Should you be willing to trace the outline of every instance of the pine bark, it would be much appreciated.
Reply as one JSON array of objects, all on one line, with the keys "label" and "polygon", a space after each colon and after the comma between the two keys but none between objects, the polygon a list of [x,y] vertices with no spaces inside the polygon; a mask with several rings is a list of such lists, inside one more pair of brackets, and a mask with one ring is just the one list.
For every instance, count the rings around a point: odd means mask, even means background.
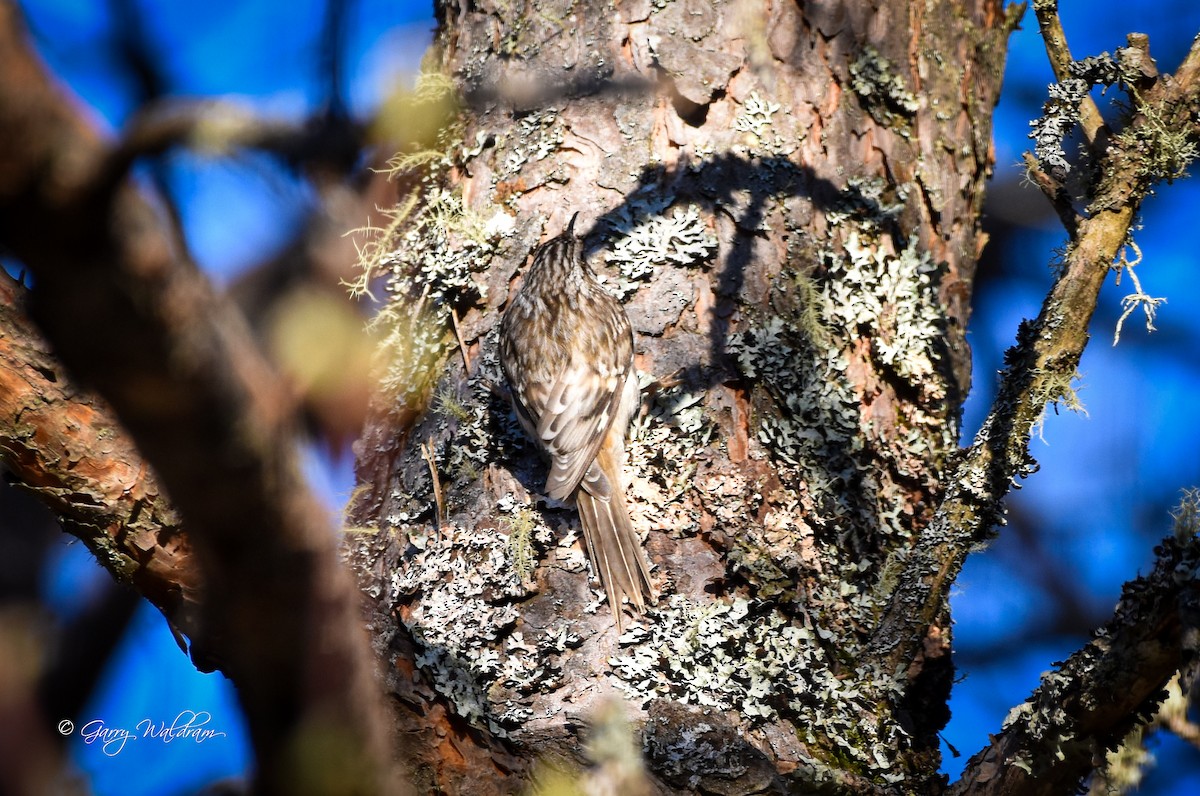
[{"label": "pine bark", "polygon": [[[390,666],[388,688],[402,706],[414,782],[456,793],[516,791],[532,776],[536,762],[621,776],[601,742],[618,703],[644,757],[646,787],[658,792],[938,792],[937,732],[948,718],[950,626],[944,589],[913,618],[920,642],[879,651],[873,641],[912,549],[940,501],[970,378],[970,356],[964,337],[975,265],[985,240],[979,220],[1007,36],[1014,22],[998,0],[962,2],[560,2],[439,4],[436,65],[462,103],[455,123],[425,163],[419,204],[375,255],[394,302],[381,321],[390,349],[382,365],[387,385],[358,448],[361,488],[352,504],[349,558],[368,587],[372,631]],[[656,609],[619,637],[583,556],[577,516],[542,499],[545,469],[511,417],[495,358],[497,323],[529,253],[578,211],[592,261],[623,299],[637,336],[637,364],[649,385],[628,446],[627,478],[634,525],[645,537],[660,595]]]}]

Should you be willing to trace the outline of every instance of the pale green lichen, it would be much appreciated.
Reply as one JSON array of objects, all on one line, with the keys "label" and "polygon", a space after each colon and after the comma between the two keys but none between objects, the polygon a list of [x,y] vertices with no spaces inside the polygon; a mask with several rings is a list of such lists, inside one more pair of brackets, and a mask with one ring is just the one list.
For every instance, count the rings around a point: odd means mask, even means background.
[{"label": "pale green lichen", "polygon": [[418,207],[405,206],[404,225],[396,224],[390,237],[383,237],[363,255],[363,274],[356,288],[365,294],[373,283],[380,281],[387,300],[369,326],[383,339],[376,353],[376,367],[382,388],[393,406],[422,407],[436,375],[436,370],[453,338],[449,333],[450,314],[456,306],[483,299],[486,287],[474,277],[489,265],[502,233],[486,234],[484,221],[463,207],[460,195],[444,188],[431,176],[426,179],[422,202]]},{"label": "pale green lichen", "polygon": [[735,117],[734,124],[735,129],[744,132],[748,132],[761,139],[765,136],[771,124],[772,116],[781,109],[781,105],[762,98],[755,89],[749,96],[743,105],[742,111]]},{"label": "pale green lichen", "polygon": [[[413,525],[406,528],[411,553],[404,566],[391,572],[391,604],[406,605],[415,594],[420,596],[403,619],[419,646],[415,660],[437,691],[449,701],[456,713],[473,724],[502,735],[525,720],[531,711],[517,695],[539,689],[549,677],[553,655],[575,641],[569,633],[560,639],[548,636],[534,644],[526,643],[522,633],[513,630],[520,615],[513,602],[529,593],[512,562],[505,536],[490,529],[468,529],[449,522],[433,532]],[[497,689],[512,694],[497,707],[491,696]]]},{"label": "pale green lichen", "polygon": [[1130,125],[1117,135],[1118,143],[1129,151],[1143,155],[1138,167],[1138,175],[1156,181],[1164,180],[1168,182],[1187,176],[1187,167],[1200,155],[1200,150],[1188,125],[1171,124],[1151,107],[1143,105],[1138,108],[1143,114],[1144,124]]},{"label": "pale green lichen", "polygon": [[605,261],[617,267],[622,280],[612,289],[623,300],[638,289],[638,283],[650,280],[659,268],[666,266],[687,267],[707,262],[716,251],[716,239],[708,230],[695,205],[674,209],[669,217],[665,213],[672,200],[671,196],[649,193],[635,197],[621,206],[608,224],[612,235]]},{"label": "pale green lichen", "polygon": [[847,179],[846,189],[840,193],[832,208],[826,212],[826,220],[833,227],[849,222],[869,225],[873,228],[878,229],[895,222],[904,209],[911,189],[910,184],[902,184],[893,189],[888,181],[880,177],[870,177],[852,176]]},{"label": "pale green lichen", "polygon": [[529,583],[536,564],[535,535],[546,539],[551,530],[542,521],[540,515],[527,505],[519,504],[513,495],[507,494],[498,499],[496,509],[506,517],[504,521],[508,529],[507,545],[512,565],[522,583]]},{"label": "pale green lichen", "polygon": [[894,64],[871,46],[865,46],[855,61],[850,64],[851,88],[859,96],[868,112],[881,124],[897,129],[906,136],[910,120],[919,107],[919,100],[908,87],[902,77],[894,71]]},{"label": "pale green lichen", "polygon": [[[1038,747],[1047,751],[1050,759],[1064,759],[1067,748],[1079,742],[1075,720],[1062,706],[1068,702],[1064,697],[1076,682],[1060,670],[1044,673],[1036,695],[1037,705],[1028,700],[1012,708],[1001,725],[1003,730],[1019,727],[1024,735]],[[1012,756],[1009,763],[1037,776],[1034,759],[1022,751]]]},{"label": "pale green lichen", "polygon": [[[869,460],[881,452],[896,462],[897,472],[910,472],[913,464],[928,460],[932,443],[939,454],[954,447],[953,429],[947,430],[944,414],[947,387],[944,375],[945,322],[937,290],[941,269],[912,237],[900,251],[895,251],[892,236],[885,233],[906,204],[908,188],[866,178],[849,180],[843,196],[826,215],[831,226],[844,230],[844,244],[815,252],[816,264],[785,269],[775,284],[780,311],[731,336],[727,347],[744,375],[767,388],[778,410],[759,413],[756,436],[779,460],[799,468],[804,482],[814,494],[827,493],[831,502],[824,511],[843,515],[846,485],[864,478],[874,479],[874,488],[888,489],[886,478],[872,476]],[[884,430],[863,412],[863,400],[846,374],[848,357],[857,341],[867,341],[876,371],[917,390],[921,399],[911,412]],[[880,494],[879,505],[859,514],[887,518],[881,507],[904,502]],[[870,443],[885,450],[860,456]],[[814,256],[799,250],[789,255],[796,259]]]},{"label": "pale green lichen", "polygon": [[1030,404],[1042,408],[1030,427],[1030,435],[1036,435],[1045,443],[1043,435],[1046,415],[1049,409],[1053,407],[1057,411],[1061,407],[1075,413],[1087,416],[1087,410],[1080,400],[1074,383],[1082,377],[1077,371],[1066,373],[1058,371],[1048,371],[1034,368],[1032,372],[1034,381],[1030,396]]},{"label": "pale green lichen", "polygon": [[496,400],[493,387],[503,379],[497,356],[498,327],[493,327],[483,339],[483,346],[472,373],[461,386],[455,387],[450,382],[444,383],[434,396],[433,409],[439,421],[430,441],[438,470],[449,485],[450,501],[454,500],[457,494],[453,485],[473,483],[489,462],[510,457],[517,451],[523,451],[528,442],[505,402]]},{"label": "pale green lichen", "polygon": [[749,144],[749,152],[756,154],[770,154],[786,157],[795,150],[795,146],[788,142],[775,123],[774,116],[783,109],[783,105],[763,98],[756,89],[746,98],[739,113],[734,119],[734,130],[745,134]]},{"label": "pale green lichen", "polygon": [[[697,603],[677,594],[653,614],[654,621],[632,626],[620,639],[626,651],[612,659],[616,684],[634,704],[645,705],[653,698],[667,698],[686,704],[739,713],[750,726],[786,719],[799,729],[808,742],[842,749],[855,765],[885,780],[892,774],[887,769],[895,750],[906,742],[905,732],[877,712],[875,700],[900,696],[903,674],[862,671],[862,676],[845,680],[836,677],[828,655],[829,632],[804,626],[758,603],[739,598],[726,602]],[[871,682],[871,694],[854,683]]]},{"label": "pale green lichen", "polygon": [[1200,489],[1192,488],[1184,490],[1179,504],[1172,510],[1171,515],[1173,522],[1173,533],[1177,541],[1181,544],[1189,543],[1200,531]]},{"label": "pale green lichen", "polygon": [[[485,298],[486,287],[475,277],[487,268],[503,240],[513,235],[516,227],[498,218],[499,209],[488,218],[466,207],[458,190],[446,187],[448,169],[474,151],[463,149],[458,124],[448,124],[438,137],[438,148],[397,155],[390,163],[393,172],[419,176],[418,187],[408,199],[386,214],[388,222],[381,228],[358,230],[371,236],[359,249],[360,275],[349,285],[352,296],[374,296],[381,288],[383,305],[369,325],[381,340],[376,352],[376,372],[389,405],[418,412],[428,401],[441,362],[453,339],[450,334],[451,316],[456,310]],[[449,90],[447,81],[427,75],[420,84],[435,94]]]},{"label": "pale green lichen", "polygon": [[1150,753],[1145,744],[1145,728],[1137,726],[1126,736],[1116,748],[1106,751],[1103,765],[1097,770],[1088,790],[1089,796],[1119,796],[1138,790],[1143,779],[1145,770],[1153,766],[1156,761],[1154,755]]},{"label": "pale green lichen", "polygon": [[563,141],[565,133],[563,123],[556,108],[548,109],[519,118],[511,135],[505,138],[503,143],[507,144],[507,154],[501,169],[500,178],[508,178],[517,174],[525,164],[531,161],[542,161],[557,150]]},{"label": "pale green lichen", "polygon": [[[770,316],[760,326],[730,336],[727,347],[744,375],[761,383],[775,399],[781,411],[760,417],[757,438],[784,463],[800,467],[805,482],[818,489],[825,484],[832,499],[839,491],[832,479],[847,477],[852,466],[847,456],[861,449],[859,430],[860,405],[845,376],[845,361],[838,352],[813,346],[780,316]],[[802,358],[806,363],[804,367],[797,367]]]},{"label": "pale green lichen", "polygon": [[[715,426],[704,410],[704,392],[686,390],[682,385],[676,385],[656,392],[649,410],[636,416],[632,422],[627,437],[631,447],[643,454],[670,448],[675,461],[684,464],[683,472],[689,472],[687,463],[692,462],[697,452],[710,444]],[[663,475],[661,467],[637,467],[639,472],[653,473]],[[679,474],[677,467],[673,472]]]},{"label": "pale green lichen", "polygon": [[870,329],[872,350],[878,361],[912,385],[921,389],[930,401],[945,397],[941,380],[928,378],[935,373],[940,356],[937,346],[943,336],[941,311],[937,299],[935,278],[939,270],[927,253],[919,250],[917,240],[911,237],[904,249],[893,255],[879,242],[868,242],[852,231],[844,247],[845,257],[832,257],[830,276],[823,291],[825,317],[828,323],[849,332],[863,328]]}]

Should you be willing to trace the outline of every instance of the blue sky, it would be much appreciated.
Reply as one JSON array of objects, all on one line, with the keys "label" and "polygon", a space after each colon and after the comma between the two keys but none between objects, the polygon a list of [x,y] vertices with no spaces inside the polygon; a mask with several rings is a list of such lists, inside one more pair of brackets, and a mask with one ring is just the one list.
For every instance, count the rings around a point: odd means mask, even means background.
[{"label": "blue sky", "polygon": [[[1009,502],[1015,523],[985,552],[972,557],[954,591],[956,657],[963,680],[956,686],[946,739],[967,756],[977,750],[1044,672],[1087,640],[1085,628],[1109,616],[1123,582],[1150,568],[1153,544],[1170,530],[1167,512],[1183,487],[1200,485],[1200,433],[1192,421],[1192,397],[1200,393],[1200,293],[1192,289],[1198,188],[1184,179],[1148,200],[1136,238],[1145,256],[1138,272],[1148,293],[1167,298],[1152,336],[1138,314],[1129,319],[1119,347],[1110,344],[1128,282],[1106,285],[1082,366],[1081,396],[1088,415],[1051,414],[1032,451],[1043,467]],[[328,100],[319,58],[325,3],[314,0],[279,2],[131,0],[171,96],[231,95],[263,114],[292,119],[304,118]],[[112,756],[77,739],[71,753],[99,794],[189,794],[205,782],[245,771],[250,755],[231,692],[220,675],[199,675],[179,652],[159,616],[142,608],[86,715],[102,716],[112,726],[134,726],[140,719],[170,720],[181,711],[207,711],[224,735],[197,746],[141,741]],[[309,188],[266,156],[244,155],[230,161],[183,154],[170,157],[164,171],[197,261],[221,283],[288,243],[313,202]],[[1012,343],[1019,319],[1034,316],[1053,278],[1047,263],[1065,239],[1051,213],[996,246],[1001,256],[982,277],[968,334],[975,354],[975,382],[964,419],[968,439],[986,414],[1004,349]],[[119,130],[139,101],[137,84],[113,48],[121,29],[106,12],[114,4],[71,0],[27,0],[23,3],[46,62],[82,100],[103,130]],[[431,4],[382,0],[347,1],[340,91],[354,114],[367,117],[394,84],[418,64],[433,28]],[[1200,5],[1188,0],[1105,4],[1103,14],[1085,0],[1064,0],[1061,11],[1075,57],[1116,49],[1130,30],[1148,33],[1161,70],[1173,70],[1200,26]],[[1009,66],[996,120],[997,185],[1016,181],[1030,119],[1038,114],[1051,76],[1031,12],[1011,43]],[[1170,738],[1155,742],[1159,764],[1141,794],[1200,793],[1200,754]],[[47,579],[47,597],[64,612],[99,574],[82,545],[69,545],[64,537],[62,552]],[[351,485],[348,462],[334,464],[312,451],[305,465],[332,507],[344,500]],[[1046,202],[1036,190],[1005,191],[1007,205],[988,206],[993,219],[1030,215]],[[1072,602],[1074,622],[1057,610],[1066,593]],[[946,754],[945,770],[955,775],[963,763]]]}]

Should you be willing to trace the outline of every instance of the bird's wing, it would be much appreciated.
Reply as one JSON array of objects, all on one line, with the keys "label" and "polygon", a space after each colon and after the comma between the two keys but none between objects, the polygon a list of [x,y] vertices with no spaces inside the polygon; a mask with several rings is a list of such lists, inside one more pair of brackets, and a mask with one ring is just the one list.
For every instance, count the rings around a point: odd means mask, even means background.
[{"label": "bird's wing", "polygon": [[[551,457],[551,467],[546,486],[547,494],[554,499],[565,499],[574,491],[594,460],[614,419],[627,379],[631,377],[632,362],[608,364],[575,356],[553,384],[539,413],[536,434]],[[605,492],[609,486],[605,483],[592,485]],[[597,494],[603,498],[608,494]]]}]

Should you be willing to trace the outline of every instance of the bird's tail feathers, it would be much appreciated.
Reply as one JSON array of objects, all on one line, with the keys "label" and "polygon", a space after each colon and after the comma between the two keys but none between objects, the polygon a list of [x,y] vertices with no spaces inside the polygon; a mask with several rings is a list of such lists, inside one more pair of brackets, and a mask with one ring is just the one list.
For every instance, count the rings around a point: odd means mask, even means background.
[{"label": "bird's tail feathers", "polygon": [[598,497],[580,488],[577,493],[577,504],[588,555],[606,593],[620,632],[622,628],[621,603],[626,597],[638,613],[644,613],[647,599],[653,596],[647,558],[630,520],[623,493],[619,484],[614,484],[608,498]]}]

